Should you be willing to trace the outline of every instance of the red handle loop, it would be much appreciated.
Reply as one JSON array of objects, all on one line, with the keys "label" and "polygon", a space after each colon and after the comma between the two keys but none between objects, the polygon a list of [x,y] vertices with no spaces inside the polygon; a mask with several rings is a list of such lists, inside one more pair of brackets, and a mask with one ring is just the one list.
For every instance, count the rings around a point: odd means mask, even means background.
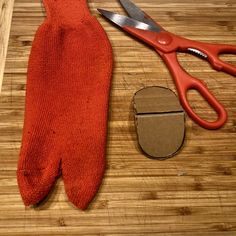
[{"label": "red handle loop", "polygon": [[208,43],[191,40],[177,36],[168,32],[162,32],[163,35],[168,36],[172,38],[172,43],[167,48],[165,45],[157,44],[156,45],[160,50],[167,53],[166,49],[168,48],[169,50],[168,52],[176,51],[180,50],[186,52],[190,48],[196,49],[202,52],[207,55],[207,58],[213,68],[219,71],[223,71],[232,75],[236,76],[236,68],[235,66],[223,61],[219,57],[219,55],[224,53],[229,54],[235,54],[236,56],[236,45],[216,44]]},{"label": "red handle loop", "polygon": [[[190,75],[179,65],[176,54],[175,52],[164,54],[159,52],[163,58],[169,68],[175,82],[178,92],[180,101],[183,107],[192,120],[193,120],[201,126],[207,129],[217,129],[223,126],[227,119],[227,113],[223,106],[218,102],[214,96],[201,81],[195,78]],[[187,99],[187,93],[189,89],[193,89],[197,90],[208,103],[216,112],[218,116],[217,120],[213,122],[207,121],[198,116],[193,110],[190,105]]]},{"label": "red handle loop", "polygon": [[[184,108],[187,112],[190,117],[200,125],[205,128],[208,129],[217,129],[223,126],[227,119],[227,115],[226,111],[223,106],[219,103],[213,95],[203,84],[200,80],[195,80],[190,87],[182,87],[182,88],[179,93],[183,94],[184,95],[180,95],[181,104],[182,104]],[[204,120],[197,115],[193,110],[190,105],[187,99],[187,91],[191,89],[193,89],[197,90],[208,103],[216,112],[218,115],[217,121],[211,122]]]},{"label": "red handle loop", "polygon": [[209,61],[212,67],[213,68],[219,71],[223,71],[232,75],[236,76],[236,67],[226,62],[225,62],[219,58],[219,55],[224,53],[229,54],[236,54],[236,46],[232,45],[220,44],[215,44],[199,42],[183,38],[172,34],[171,36],[172,36],[176,48],[180,49],[178,50],[187,51],[189,47],[190,48],[196,49],[202,52],[207,55]]},{"label": "red handle loop", "polygon": [[207,53],[212,64],[212,67],[220,71],[223,71],[230,74],[234,76],[236,76],[236,68],[235,66],[223,61],[219,57],[220,54],[225,54],[223,53],[230,54],[236,54],[236,46],[231,45],[217,44],[208,44],[207,47]]}]

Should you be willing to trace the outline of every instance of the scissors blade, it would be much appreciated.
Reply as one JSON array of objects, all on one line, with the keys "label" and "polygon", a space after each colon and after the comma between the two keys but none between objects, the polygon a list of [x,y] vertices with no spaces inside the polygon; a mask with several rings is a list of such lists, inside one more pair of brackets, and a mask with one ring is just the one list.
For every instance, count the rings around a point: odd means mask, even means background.
[{"label": "scissors blade", "polygon": [[160,29],[144,23],[133,19],[126,16],[121,15],[102,9],[97,9],[102,15],[117,25],[121,27],[129,26],[132,27],[139,29],[152,31],[155,32],[160,32]]},{"label": "scissors blade", "polygon": [[155,27],[159,29],[159,31],[163,31],[164,29],[161,27],[153,20],[142,10],[132,2],[129,0],[120,0],[120,2],[121,4],[128,14],[128,15],[136,20],[140,21],[149,25],[153,27]]}]

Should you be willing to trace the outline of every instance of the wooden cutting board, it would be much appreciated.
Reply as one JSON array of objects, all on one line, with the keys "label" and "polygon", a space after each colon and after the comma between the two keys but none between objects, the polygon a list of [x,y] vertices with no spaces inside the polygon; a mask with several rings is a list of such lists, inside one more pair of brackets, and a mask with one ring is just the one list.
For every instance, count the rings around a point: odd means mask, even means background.
[{"label": "wooden cutting board", "polygon": [[[28,58],[33,38],[37,28],[44,19],[45,13],[40,0],[15,0],[0,103],[0,235],[24,236],[29,235],[118,235],[201,236],[236,236],[236,78],[225,74],[213,71],[208,64],[193,56],[183,55],[179,56],[183,66],[192,74],[204,80],[210,89],[227,109],[229,117],[227,124],[221,129],[216,131],[209,131],[201,128],[188,118],[186,123],[187,127],[186,140],[183,148],[179,154],[172,159],[161,161],[148,159],[142,154],[137,144],[131,100],[136,91],[146,86],[157,85],[175,89],[168,70],[153,50],[128,36],[103,19],[97,12],[95,8],[104,8],[117,12],[124,13],[117,1],[99,0],[90,0],[89,4],[92,12],[99,20],[107,32],[113,46],[115,62],[110,104],[109,134],[107,150],[107,170],[99,193],[87,211],[83,212],[73,207],[68,201],[64,191],[63,182],[59,180],[47,200],[37,208],[25,209],[18,191],[16,176],[16,169],[23,125],[26,76]],[[236,0],[164,0],[135,0],[135,2],[163,25],[168,30],[191,39],[217,43],[236,44]],[[0,0],[1,22],[1,48],[6,48],[13,0]],[[212,114],[210,110],[196,93],[191,93],[190,98],[195,109],[203,116],[209,119]],[[236,65],[236,57],[225,58]],[[1,63],[4,64],[4,55],[5,51],[1,51]]]}]

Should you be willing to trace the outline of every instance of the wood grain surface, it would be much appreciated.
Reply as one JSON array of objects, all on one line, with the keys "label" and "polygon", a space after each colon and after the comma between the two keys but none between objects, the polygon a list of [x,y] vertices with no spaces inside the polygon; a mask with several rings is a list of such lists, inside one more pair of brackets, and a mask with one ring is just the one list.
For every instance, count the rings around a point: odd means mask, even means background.
[{"label": "wood grain surface", "polygon": [[11,26],[11,22],[13,9],[14,0],[0,0],[0,59],[1,57],[0,66],[0,92],[1,90],[2,82],[4,70],[6,56],[7,52],[9,37],[10,30]]},{"label": "wood grain surface", "polygon": [[[26,74],[28,58],[35,32],[45,17],[44,9],[40,0],[15,0],[13,16],[0,103],[0,235],[24,236],[29,235],[54,235],[58,236],[81,235],[117,235],[198,236],[236,236],[236,77],[213,71],[207,63],[195,57],[184,54],[179,56],[182,65],[192,74],[204,80],[209,88],[227,109],[229,117],[227,124],[216,132],[203,129],[187,118],[186,122],[187,130],[184,146],[178,155],[165,161],[152,160],[145,157],[141,152],[137,143],[132,106],[132,97],[137,90],[147,86],[159,85],[176,90],[165,64],[152,49],[133,39],[106,21],[97,13],[96,8],[104,8],[124,14],[117,0],[90,0],[89,4],[92,12],[99,20],[107,32],[114,50],[114,72],[110,103],[109,134],[107,150],[107,169],[103,183],[97,196],[87,211],[83,212],[73,207],[68,201],[65,194],[62,180],[60,178],[46,201],[34,208],[25,209],[21,200],[16,182],[16,169],[21,139],[24,114]],[[232,0],[144,0],[134,0],[137,4],[162,24],[167,30],[185,37],[206,42],[224,43],[236,45],[236,2]],[[214,114],[196,93],[191,93],[189,97],[198,113],[208,119],[214,118]],[[9,26],[9,20],[2,20],[5,13],[1,13],[1,29]],[[236,65],[236,56],[225,56],[224,59]],[[0,40],[2,49],[7,42]],[[1,63],[3,63],[4,53],[1,53]],[[7,5],[12,1],[8,0]]]}]

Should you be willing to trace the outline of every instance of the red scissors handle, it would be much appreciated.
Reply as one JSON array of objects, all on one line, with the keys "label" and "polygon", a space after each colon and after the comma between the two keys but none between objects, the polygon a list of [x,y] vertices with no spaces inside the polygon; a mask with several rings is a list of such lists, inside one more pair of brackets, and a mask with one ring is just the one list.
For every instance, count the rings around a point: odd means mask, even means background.
[{"label": "red scissors handle", "polygon": [[223,71],[230,74],[234,76],[236,76],[236,68],[235,66],[230,64],[223,61],[219,58],[219,55],[224,53],[227,54],[236,54],[236,46],[231,45],[219,44],[204,44],[201,46],[201,51],[202,49],[207,52],[206,54],[213,68],[219,71]]},{"label": "red scissors handle", "polygon": [[[197,123],[203,127],[207,129],[217,129],[224,125],[227,119],[227,113],[223,106],[221,105],[203,83],[201,80],[195,78],[190,75],[182,68],[178,62],[176,52],[168,53],[164,54],[158,51],[158,52],[162,57],[169,69],[175,82],[181,104],[191,118]],[[215,122],[211,122],[204,120],[195,113],[191,107],[187,99],[187,92],[192,89],[197,90],[202,96],[216,112],[218,114],[218,118]]]},{"label": "red scissors handle", "polygon": [[[232,45],[220,44],[215,44],[200,42],[192,40],[191,40],[177,36],[168,32],[163,32],[161,37],[171,37],[172,41],[168,47],[175,48],[176,51],[182,51],[186,52],[190,48],[196,49],[205,54],[212,67],[213,68],[219,71],[223,71],[230,74],[235,76],[236,74],[236,68],[235,66],[230,64],[223,61],[219,58],[219,55],[224,53],[229,54],[236,54],[236,46]],[[162,48],[162,49],[166,48],[159,44],[158,43],[158,47]]]}]

